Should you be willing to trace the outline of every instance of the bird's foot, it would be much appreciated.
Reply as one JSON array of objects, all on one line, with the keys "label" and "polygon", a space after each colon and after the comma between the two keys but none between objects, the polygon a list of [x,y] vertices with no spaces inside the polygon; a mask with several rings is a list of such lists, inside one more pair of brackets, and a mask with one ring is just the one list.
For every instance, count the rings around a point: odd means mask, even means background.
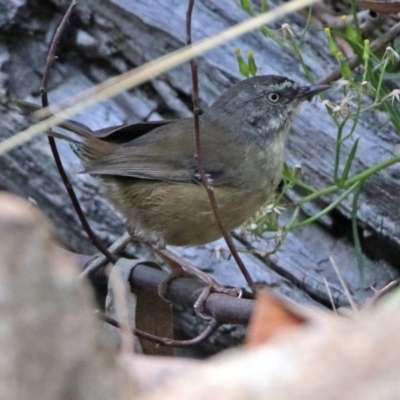
[{"label": "bird's foot", "polygon": [[210,286],[205,286],[193,306],[195,313],[203,319],[208,320],[214,319],[212,315],[205,313],[205,309],[206,303],[208,298],[211,293],[220,293],[239,298],[242,296],[242,290],[238,288],[228,288],[220,285],[214,281],[217,286],[208,285]]},{"label": "bird's foot", "polygon": [[194,310],[201,318],[210,319],[210,317],[204,313],[205,305],[208,297],[210,293],[220,293],[235,297],[241,297],[242,293],[242,289],[233,288],[229,288],[219,284],[212,277],[195,267],[186,260],[168,249],[162,249],[151,244],[147,244],[151,249],[169,265],[171,269],[171,273],[167,277],[158,287],[158,293],[161,298],[167,301],[166,296],[169,283],[174,279],[178,277],[187,276],[188,274],[196,277],[203,282],[206,286],[200,294],[194,305]]},{"label": "bird's foot", "polygon": [[157,287],[158,296],[165,301],[169,303],[171,302],[166,297],[166,295],[168,291],[168,287],[171,281],[177,278],[186,276],[187,275],[183,269],[178,266],[173,266],[175,267],[171,267],[171,270],[167,276]]}]

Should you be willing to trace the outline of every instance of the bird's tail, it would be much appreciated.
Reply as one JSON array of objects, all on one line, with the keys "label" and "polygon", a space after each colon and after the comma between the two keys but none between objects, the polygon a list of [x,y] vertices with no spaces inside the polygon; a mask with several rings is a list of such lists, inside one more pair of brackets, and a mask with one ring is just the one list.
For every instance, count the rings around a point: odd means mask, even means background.
[{"label": "bird's tail", "polygon": [[[45,133],[51,136],[65,140],[72,143],[82,143],[85,138],[92,137],[93,133],[91,129],[83,124],[72,120],[66,120],[61,122],[58,126],[63,129],[67,131],[67,133],[61,133],[50,130]],[[13,103],[18,106],[22,113],[27,116],[30,116],[41,109],[39,105],[21,100],[13,100]]]},{"label": "bird's tail", "polygon": [[[62,128],[64,132],[54,131],[53,129],[45,132],[47,135],[64,140],[69,142],[73,151],[83,162],[86,167],[91,166],[103,157],[111,153],[115,145],[106,142],[95,136],[95,132],[85,125],[73,120],[65,120],[56,126]],[[16,104],[24,115],[35,117],[34,113],[42,108],[36,104],[20,100],[13,100],[13,103]]]}]

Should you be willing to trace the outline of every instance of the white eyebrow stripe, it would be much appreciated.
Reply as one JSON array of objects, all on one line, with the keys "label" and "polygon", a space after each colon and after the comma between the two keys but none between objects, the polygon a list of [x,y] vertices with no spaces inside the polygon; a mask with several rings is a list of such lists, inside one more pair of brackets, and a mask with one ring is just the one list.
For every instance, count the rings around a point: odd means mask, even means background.
[{"label": "white eyebrow stripe", "polygon": [[288,80],[287,80],[283,82],[275,85],[275,88],[276,86],[277,90],[281,90],[289,87],[292,88],[297,88],[298,86],[299,85],[295,82]]}]

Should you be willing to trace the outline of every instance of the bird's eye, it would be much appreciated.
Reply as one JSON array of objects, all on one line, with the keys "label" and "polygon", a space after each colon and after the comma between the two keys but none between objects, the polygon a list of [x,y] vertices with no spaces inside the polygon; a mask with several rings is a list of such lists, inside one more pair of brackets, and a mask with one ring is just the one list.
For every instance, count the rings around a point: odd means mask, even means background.
[{"label": "bird's eye", "polygon": [[279,93],[273,92],[268,94],[268,100],[273,103],[276,103],[280,98],[280,97]]}]

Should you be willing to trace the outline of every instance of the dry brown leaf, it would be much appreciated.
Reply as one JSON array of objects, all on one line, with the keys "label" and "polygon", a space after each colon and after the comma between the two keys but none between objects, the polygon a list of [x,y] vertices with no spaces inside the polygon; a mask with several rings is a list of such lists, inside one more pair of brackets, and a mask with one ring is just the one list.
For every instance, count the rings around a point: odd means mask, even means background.
[{"label": "dry brown leaf", "polygon": [[[157,336],[165,337],[173,339],[173,307],[171,303],[168,303],[148,291],[135,288],[133,290],[137,297],[136,320],[136,327],[139,329]],[[154,355],[173,356],[175,350],[171,347],[161,346],[155,343],[143,339],[139,339],[144,353],[148,355]]]},{"label": "dry brown leaf", "polygon": [[255,309],[251,318],[246,341],[246,345],[249,347],[253,347],[258,345],[267,343],[273,336],[278,335],[289,330],[297,327],[307,322],[307,318],[299,310],[295,305],[289,307],[287,303],[279,299],[270,292],[265,290],[266,291],[260,291],[258,295]]}]

